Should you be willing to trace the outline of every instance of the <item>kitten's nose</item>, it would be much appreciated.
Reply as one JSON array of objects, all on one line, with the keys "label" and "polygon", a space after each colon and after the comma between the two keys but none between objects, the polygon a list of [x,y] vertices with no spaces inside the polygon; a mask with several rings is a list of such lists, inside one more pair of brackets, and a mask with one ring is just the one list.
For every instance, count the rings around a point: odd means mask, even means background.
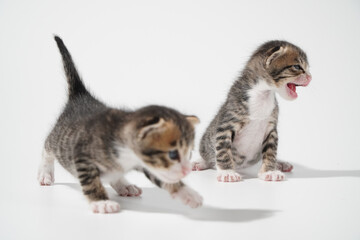
[{"label": "kitten's nose", "polygon": [[184,176],[188,175],[191,171],[191,169],[187,167],[183,167],[182,169],[182,173]]},{"label": "kitten's nose", "polygon": [[312,80],[312,76],[309,74],[308,73],[306,77],[309,82]]}]

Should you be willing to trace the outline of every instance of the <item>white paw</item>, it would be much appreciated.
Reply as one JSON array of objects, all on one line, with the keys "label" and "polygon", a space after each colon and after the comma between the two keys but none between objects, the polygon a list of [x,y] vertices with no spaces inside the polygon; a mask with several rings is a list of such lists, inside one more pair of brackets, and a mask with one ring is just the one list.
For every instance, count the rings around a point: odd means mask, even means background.
[{"label": "white paw", "polygon": [[282,181],[286,179],[284,173],[278,170],[274,170],[276,171],[268,171],[263,173],[259,173],[258,176],[261,179],[267,181]]},{"label": "white paw", "polygon": [[44,186],[48,186],[53,184],[54,182],[54,174],[53,170],[44,167],[44,168],[39,169],[37,178],[40,184],[40,185]]},{"label": "white paw", "polygon": [[236,182],[241,181],[241,175],[233,170],[218,170],[217,173],[217,180],[220,182]]},{"label": "white paw", "polygon": [[142,192],[141,188],[140,188],[135,185],[122,185],[117,188],[116,191],[120,196],[139,196],[143,193]]},{"label": "white paw", "polygon": [[100,213],[104,214],[105,213],[115,213],[120,211],[120,207],[119,203],[113,201],[107,200],[102,200],[100,201],[95,201],[90,203],[90,206],[93,212],[96,213]]},{"label": "white paw", "polygon": [[190,188],[186,186],[185,186],[180,189],[180,190],[176,192],[171,194],[173,198],[177,198],[181,200],[185,205],[189,205],[192,208],[196,208],[201,206],[203,201],[203,199],[197,192]]}]

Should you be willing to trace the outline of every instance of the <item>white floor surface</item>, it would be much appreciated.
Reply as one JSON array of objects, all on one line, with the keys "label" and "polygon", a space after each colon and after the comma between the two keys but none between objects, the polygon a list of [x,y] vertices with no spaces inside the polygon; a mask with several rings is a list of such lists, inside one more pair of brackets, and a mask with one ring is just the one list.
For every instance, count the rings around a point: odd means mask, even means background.
[{"label": "white floor surface", "polygon": [[[302,240],[360,240],[360,93],[359,61],[360,51],[360,0],[301,0],[246,0],[242,1],[228,0],[115,0],[92,1],[88,0],[0,0],[0,240],[95,240],[99,239],[144,240],[221,240],[283,239]],[[146,178],[138,173],[129,173],[129,180],[143,188],[143,196],[135,198],[118,197],[111,188],[107,188],[111,198],[121,203],[121,213],[108,215],[93,214],[75,179],[56,164],[54,186],[40,187],[36,180],[37,169],[45,139],[66,100],[66,82],[59,53],[52,35],[57,33],[63,40],[71,53],[86,86],[100,99],[111,106],[123,106],[134,109],[151,104],[167,105],[189,115],[197,115],[201,121],[196,130],[196,150],[202,134],[223,102],[230,87],[255,49],[266,41],[277,39],[290,41],[303,49],[307,54],[313,79],[308,87],[298,89],[299,98],[291,102],[278,98],[280,110],[278,130],[279,134],[278,158],[295,164],[293,173],[286,174],[289,180],[282,182],[264,182],[256,178],[258,165],[244,172],[245,180],[237,183],[218,183],[215,170],[191,173],[184,181],[204,197],[204,207],[193,210],[172,199],[166,192],[153,186]],[[199,156],[195,149],[194,159]]]},{"label": "white floor surface", "polygon": [[120,213],[107,215],[93,214],[81,192],[80,185],[57,164],[56,181],[53,186],[43,187],[39,186],[34,179],[24,182],[22,188],[14,188],[10,182],[10,187],[2,191],[2,198],[0,207],[1,239],[159,239],[219,239],[224,238],[259,239],[360,239],[359,219],[360,213],[360,170],[344,171],[331,171],[310,169],[296,164],[293,173],[287,174],[288,180],[284,182],[265,182],[256,178],[256,166],[244,172],[245,180],[237,183],[220,183],[215,180],[216,172],[212,170],[191,173],[184,181],[204,196],[204,206],[198,209],[191,209],[172,199],[168,193],[152,185],[145,177],[138,173],[129,173],[129,179],[143,189],[142,197],[119,197],[111,188],[107,187],[110,197],[121,204],[122,209]]}]

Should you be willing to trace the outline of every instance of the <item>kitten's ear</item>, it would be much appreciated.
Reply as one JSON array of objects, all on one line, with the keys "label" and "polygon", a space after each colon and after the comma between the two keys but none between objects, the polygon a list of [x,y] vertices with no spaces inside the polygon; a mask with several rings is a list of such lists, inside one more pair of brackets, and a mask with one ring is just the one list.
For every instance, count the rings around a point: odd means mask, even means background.
[{"label": "kitten's ear", "polygon": [[269,50],[268,50],[267,54],[266,63],[266,67],[268,67],[271,63],[274,60],[280,56],[284,54],[286,49],[284,47],[280,46],[275,46],[277,47],[272,48]]},{"label": "kitten's ear", "polygon": [[186,116],[187,121],[189,122],[194,126],[200,123],[200,122],[199,118],[193,115],[189,116]]},{"label": "kitten's ear", "polygon": [[147,119],[141,124],[141,128],[138,133],[138,135],[137,135],[139,139],[144,139],[149,133],[154,132],[158,132],[163,130],[165,126],[166,121],[162,118],[156,117],[152,117],[154,118]]}]

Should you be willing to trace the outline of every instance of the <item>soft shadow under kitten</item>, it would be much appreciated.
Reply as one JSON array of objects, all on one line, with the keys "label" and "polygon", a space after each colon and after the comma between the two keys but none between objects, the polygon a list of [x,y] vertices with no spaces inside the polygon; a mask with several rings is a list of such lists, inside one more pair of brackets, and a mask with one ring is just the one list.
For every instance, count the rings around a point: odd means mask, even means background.
[{"label": "soft shadow under kitten", "polygon": [[142,192],[140,188],[126,181],[124,174],[133,169],[141,171],[156,185],[166,190],[175,198],[179,198],[183,203],[195,208],[201,206],[203,197],[179,180],[185,177],[191,170],[189,159],[194,143],[194,125],[200,121],[196,116],[186,116],[173,109],[160,106],[149,106],[133,111],[127,111],[108,107],[90,94],[85,87],[75,67],[70,54],[61,39],[54,36],[61,54],[68,83],[68,100],[64,109],[46,140],[43,153],[43,159],[39,167],[38,178],[41,185],[51,185],[54,181],[54,160],[57,159],[61,165],[73,175],[79,179],[84,195],[88,198],[93,212],[106,213],[118,212],[120,208],[118,202],[110,201],[101,181],[107,181],[120,196],[139,196]]}]

